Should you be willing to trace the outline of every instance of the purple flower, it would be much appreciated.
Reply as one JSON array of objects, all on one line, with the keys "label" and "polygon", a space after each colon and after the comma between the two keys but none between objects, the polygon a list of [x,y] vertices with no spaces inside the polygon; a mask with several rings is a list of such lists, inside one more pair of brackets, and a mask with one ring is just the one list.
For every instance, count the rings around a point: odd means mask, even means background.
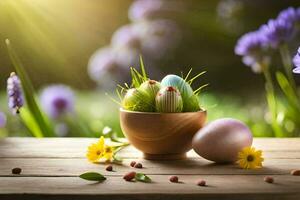
[{"label": "purple flower", "polygon": [[[101,87],[106,89],[115,87],[116,82],[126,81],[127,75],[129,71],[129,67],[134,66],[130,64],[134,59],[137,60],[139,54],[128,53],[128,48],[113,49],[108,47],[101,49],[97,50],[91,57],[88,64],[88,73],[92,80],[96,81]],[[137,58],[133,58],[134,54]]]},{"label": "purple flower", "polygon": [[114,50],[119,64],[127,66],[132,66],[138,63],[139,59],[139,55],[141,54],[148,58],[155,59],[161,58],[163,56],[176,46],[179,43],[180,33],[179,29],[176,23],[170,20],[154,20],[152,21],[145,21],[124,26],[115,32],[112,38],[111,42],[113,50]]},{"label": "purple flower", "polygon": [[266,46],[266,41],[264,37],[262,35],[260,31],[254,31],[245,34],[239,39],[235,47],[235,52],[237,55],[244,56],[250,56],[255,57],[260,54],[265,50]]},{"label": "purple flower", "polygon": [[97,81],[107,74],[107,72],[113,72],[118,66],[117,61],[116,63],[115,55],[111,49],[109,48],[104,48],[96,51],[91,57],[88,64],[88,72],[93,81]]},{"label": "purple flower", "polygon": [[293,69],[293,73],[298,74],[300,74],[300,67],[297,67]]},{"label": "purple flower", "polygon": [[238,41],[235,47],[235,53],[238,55],[243,56],[243,60],[242,58],[244,64],[251,67],[254,72],[261,72],[261,65],[264,64],[268,64],[270,61],[269,56],[266,54],[267,50],[267,46],[265,37],[262,34],[260,30],[256,31],[255,31],[244,34]]},{"label": "purple flower", "polygon": [[8,104],[9,108],[12,110],[13,114],[19,113],[19,109],[24,105],[24,98],[23,96],[21,82],[18,76],[14,73],[14,72],[10,74],[10,76],[7,81],[7,86]]},{"label": "purple flower", "polygon": [[293,70],[294,73],[300,74],[300,48],[299,46],[297,53],[294,57],[293,59],[293,63],[295,66],[295,68]]},{"label": "purple flower", "polygon": [[135,21],[149,19],[151,19],[163,16],[163,15],[181,10],[184,7],[181,5],[177,5],[179,4],[172,1],[160,0],[136,0],[131,6],[129,9],[129,14],[128,12],[129,18],[130,20]]},{"label": "purple flower", "polygon": [[288,41],[293,35],[294,30],[293,27],[292,23],[285,21],[280,18],[279,18],[275,20],[271,19],[271,21],[270,19],[266,25],[262,25],[261,30],[262,33],[267,40],[270,46],[274,48],[278,48],[278,46],[284,42]]},{"label": "purple flower", "polygon": [[7,121],[6,116],[3,112],[0,112],[0,128],[1,128],[5,127],[6,123],[6,119]]},{"label": "purple flower", "polygon": [[300,8],[296,9],[292,7],[290,7],[286,9],[281,11],[278,16],[278,17],[276,18],[284,21],[288,23],[295,24],[300,22]]},{"label": "purple flower", "polygon": [[180,29],[174,21],[170,20],[161,19],[161,20],[146,21],[141,23],[137,23],[135,27],[139,34],[142,42],[141,47],[142,52],[145,57],[150,57],[155,59],[159,59],[170,52],[172,50],[178,45],[180,41],[181,35]]},{"label": "purple flower", "polygon": [[140,37],[133,25],[129,24],[130,25],[126,25],[117,30],[113,35],[111,41],[112,46],[119,48],[131,48],[140,49],[141,47],[141,42]]},{"label": "purple flower", "polygon": [[57,118],[63,115],[74,111],[74,94],[72,90],[67,86],[63,85],[55,85],[47,87],[43,90],[40,97],[41,103],[41,105],[46,114],[52,118]]}]

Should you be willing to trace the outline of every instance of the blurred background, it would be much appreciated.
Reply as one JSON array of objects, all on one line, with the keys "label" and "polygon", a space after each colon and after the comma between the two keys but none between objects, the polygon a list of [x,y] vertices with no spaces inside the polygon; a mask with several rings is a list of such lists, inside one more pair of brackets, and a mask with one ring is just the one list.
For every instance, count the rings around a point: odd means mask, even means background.
[{"label": "blurred background", "polygon": [[[159,80],[168,73],[185,74],[193,67],[194,74],[204,71],[208,72],[195,83],[195,88],[201,84],[210,83],[200,96],[202,106],[208,110],[210,120],[222,117],[234,117],[244,121],[249,125],[256,136],[272,136],[272,131],[268,123],[268,115],[264,93],[264,81],[261,75],[253,73],[249,67],[243,65],[240,58],[234,54],[234,49],[237,39],[246,32],[256,29],[270,18],[276,17],[279,11],[290,6],[296,7],[300,6],[300,2],[291,0],[282,1],[266,0],[148,0],[5,0],[0,0],[0,112],[0,128],[0,136],[29,136],[28,130],[19,123],[19,119],[11,114],[7,108],[6,87],[6,81],[13,68],[5,46],[4,40],[8,37],[19,55],[40,97],[43,89],[55,84],[63,84],[74,93],[74,109],[75,115],[73,120],[88,123],[88,132],[71,131],[72,127],[66,123],[66,119],[57,118],[53,119],[58,136],[98,136],[106,126],[112,127],[118,134],[122,135],[118,121],[118,106],[105,93],[113,96],[116,83],[129,82],[129,66],[139,67],[138,61],[139,55],[143,55],[147,71],[151,78]],[[298,44],[291,44],[291,52],[295,54]],[[300,82],[300,75],[295,80]]]}]

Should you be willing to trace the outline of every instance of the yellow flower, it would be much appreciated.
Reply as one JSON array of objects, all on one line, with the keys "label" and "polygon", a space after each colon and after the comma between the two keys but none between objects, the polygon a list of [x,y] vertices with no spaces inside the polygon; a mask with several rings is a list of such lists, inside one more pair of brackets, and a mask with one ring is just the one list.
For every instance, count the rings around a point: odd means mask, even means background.
[{"label": "yellow flower", "polygon": [[103,136],[101,136],[101,137],[97,143],[95,143],[91,144],[88,148],[87,155],[86,155],[89,161],[93,162],[97,162],[101,159],[111,160],[113,156],[114,152],[114,147],[110,146],[106,144],[105,145],[105,140]]},{"label": "yellow flower", "polygon": [[111,160],[113,158],[114,152],[114,148],[111,146],[105,146],[104,151],[103,157],[107,160]]},{"label": "yellow flower", "polygon": [[251,147],[245,147],[240,153],[239,151],[238,157],[238,161],[237,161],[240,167],[246,169],[253,169],[260,168],[262,167],[262,163],[264,160],[264,158],[262,156],[262,151],[260,150],[255,150],[255,148]]}]

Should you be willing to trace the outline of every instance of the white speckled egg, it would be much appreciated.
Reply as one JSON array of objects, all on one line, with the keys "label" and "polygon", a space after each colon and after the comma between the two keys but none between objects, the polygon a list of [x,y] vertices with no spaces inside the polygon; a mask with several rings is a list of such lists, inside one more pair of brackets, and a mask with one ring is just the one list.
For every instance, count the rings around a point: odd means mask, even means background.
[{"label": "white speckled egg", "polygon": [[242,122],[238,120],[229,118],[225,118],[223,119],[219,119],[211,122],[197,132],[194,137],[192,142],[193,148],[197,154],[209,160],[220,163],[233,162],[237,160],[238,152],[242,150],[244,147],[251,146],[253,138],[251,132],[247,126]]}]

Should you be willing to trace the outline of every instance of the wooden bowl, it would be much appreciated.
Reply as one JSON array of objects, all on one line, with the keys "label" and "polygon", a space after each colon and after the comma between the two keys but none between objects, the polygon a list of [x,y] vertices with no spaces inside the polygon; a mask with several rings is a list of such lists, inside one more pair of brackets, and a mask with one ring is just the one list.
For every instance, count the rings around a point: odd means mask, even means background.
[{"label": "wooden bowl", "polygon": [[195,133],[205,124],[206,118],[206,111],[179,113],[160,113],[140,112],[128,111],[121,108],[120,111],[120,121],[122,130],[125,135],[131,144],[144,153],[144,158],[147,159],[157,160],[168,159],[182,159],[186,157],[186,152],[192,148],[192,139]]}]

